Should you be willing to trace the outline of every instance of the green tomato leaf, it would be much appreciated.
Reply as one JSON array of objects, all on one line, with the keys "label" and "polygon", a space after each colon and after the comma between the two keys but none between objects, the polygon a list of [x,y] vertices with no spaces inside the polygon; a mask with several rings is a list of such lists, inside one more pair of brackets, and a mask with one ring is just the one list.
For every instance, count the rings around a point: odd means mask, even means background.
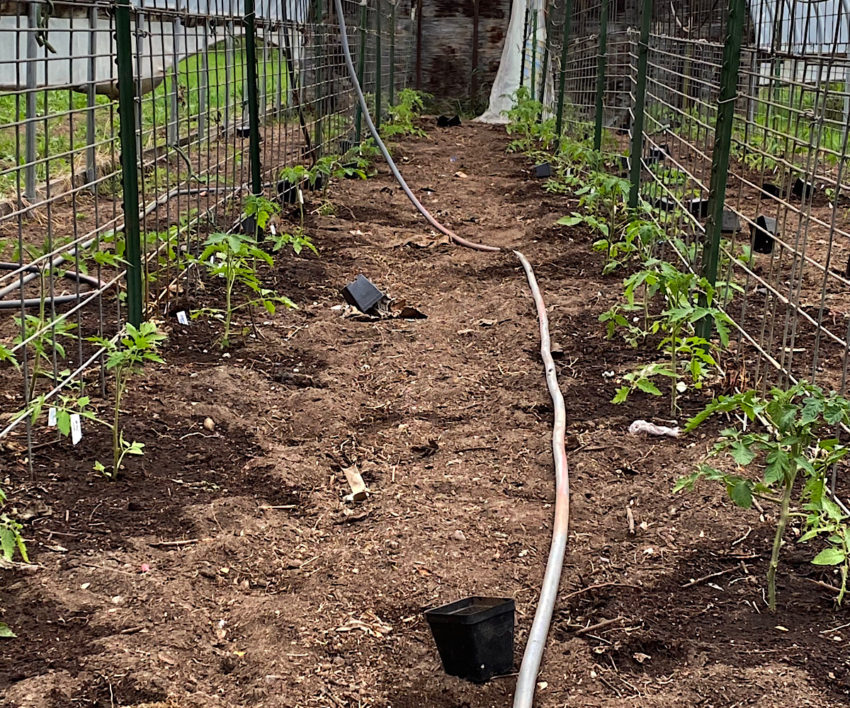
[{"label": "green tomato leaf", "polygon": [[752,492],[749,483],[745,480],[740,480],[729,489],[729,496],[737,506],[748,509],[752,506]]},{"label": "green tomato leaf", "polygon": [[752,452],[748,446],[741,441],[737,441],[729,448],[729,453],[738,465],[745,466],[751,463],[755,457],[755,453]]},{"label": "green tomato leaf", "polygon": [[657,387],[653,382],[648,379],[638,379],[635,384],[638,389],[646,393],[658,396],[662,395],[661,391]]},{"label": "green tomato leaf", "polygon": [[826,548],[816,555],[811,564],[824,566],[835,565],[839,565],[845,561],[846,556],[844,552],[837,548]]},{"label": "green tomato leaf", "polygon": [[630,390],[628,386],[621,386],[617,391],[613,399],[612,398],[612,403],[617,404],[623,403],[627,400]]},{"label": "green tomato leaf", "polygon": [[17,635],[4,623],[0,621],[0,638],[15,638]]},{"label": "green tomato leaf", "polygon": [[0,526],[0,548],[2,551],[3,556],[6,561],[12,561],[14,557],[14,553],[17,546],[16,541],[16,534],[12,529],[6,526]]}]

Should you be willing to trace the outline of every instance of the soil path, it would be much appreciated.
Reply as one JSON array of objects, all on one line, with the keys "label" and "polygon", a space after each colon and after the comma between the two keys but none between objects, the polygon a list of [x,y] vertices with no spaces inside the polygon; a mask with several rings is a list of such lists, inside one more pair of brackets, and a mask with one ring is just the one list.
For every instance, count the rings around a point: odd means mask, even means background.
[{"label": "soil path", "polygon": [[[204,706],[509,707],[515,676],[476,686],[444,675],[421,610],[471,594],[517,598],[517,666],[527,636],[548,551],[554,493],[550,442],[551,408],[544,381],[534,309],[520,265],[511,254],[484,254],[446,245],[427,231],[383,167],[376,178],[332,186],[337,217],[311,217],[310,230],[322,255],[294,258],[267,279],[298,302],[300,310],[277,313],[228,355],[219,354],[211,327],[199,321],[185,329],[168,317],[167,367],[147,371],[127,399],[128,436],[146,442],[147,454],[129,465],[126,479],[113,484],[91,474],[92,460],[106,457],[108,441],[96,431],[75,449],[65,443],[38,448],[34,480],[16,463],[8,473],[37,569],[0,577],[4,619],[19,637],[0,642],[0,693],[3,706]],[[572,526],[561,592],[541,672],[537,706],[843,706],[850,686],[847,644],[847,611],[834,611],[827,593],[804,580],[816,571],[791,547],[779,586],[781,609],[770,617],[761,598],[770,526],[755,513],[736,513],[716,488],[673,498],[673,481],[691,470],[711,440],[634,439],[625,434],[632,419],[666,419],[666,401],[636,397],[623,407],[610,404],[617,376],[651,355],[605,339],[597,316],[616,299],[621,276],[604,277],[588,233],[552,225],[576,205],[529,180],[522,158],[506,155],[504,130],[468,124],[404,144],[399,165],[428,207],[466,238],[523,250],[535,267],[550,313],[554,341],[563,349],[558,371],[568,410],[568,445],[573,487]],[[428,319],[367,321],[344,315],[338,290],[360,272]],[[350,503],[341,467],[357,463],[371,491],[366,502]],[[599,631],[578,635],[576,629],[608,620]],[[209,285],[192,296],[201,300],[216,290]],[[685,401],[692,412],[704,398]]]}]

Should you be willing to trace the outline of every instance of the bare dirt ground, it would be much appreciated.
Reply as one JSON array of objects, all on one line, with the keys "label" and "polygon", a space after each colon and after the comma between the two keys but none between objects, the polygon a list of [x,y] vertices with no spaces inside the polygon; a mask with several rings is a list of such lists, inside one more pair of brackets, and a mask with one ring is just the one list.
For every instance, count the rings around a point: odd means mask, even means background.
[{"label": "bare dirt ground", "polygon": [[[217,326],[199,320],[184,328],[168,317],[167,366],[148,369],[125,400],[128,437],[146,442],[146,456],[129,461],[125,478],[112,483],[91,473],[92,462],[109,454],[107,436],[92,428],[77,448],[66,442],[38,447],[32,479],[12,445],[3,454],[4,485],[18,508],[36,569],[0,575],[2,618],[19,637],[0,641],[0,704],[13,707],[122,706],[173,708],[257,706],[502,707],[511,705],[515,676],[500,677],[481,687],[444,675],[421,610],[473,593],[517,598],[517,667],[531,622],[548,551],[554,494],[550,444],[551,406],[543,378],[536,318],[521,268],[511,252],[494,255],[452,247],[429,234],[382,166],[376,178],[333,185],[337,217],[311,217],[309,228],[322,255],[290,258],[264,278],[298,302],[299,310],[278,312],[224,356],[216,346]],[[606,339],[597,318],[618,297],[620,275],[603,276],[588,233],[552,225],[575,204],[546,194],[528,178],[522,158],[505,155],[502,130],[468,124],[404,144],[402,167],[429,207],[466,237],[524,251],[534,265],[551,314],[553,336],[564,352],[558,371],[567,406],[573,519],[560,595],[539,680],[537,706],[849,706],[848,617],[812,579],[835,582],[790,543],[782,567],[777,615],[767,612],[762,590],[769,551],[770,519],[734,510],[719,488],[673,497],[669,491],[711,445],[710,438],[642,439],[625,433],[632,420],[669,418],[666,400],[635,397],[622,407],[609,404],[615,384],[604,372],[622,373],[652,355]],[[428,319],[370,321],[344,316],[339,289],[359,273],[426,314]],[[372,493],[362,504],[348,502],[342,467],[356,461]],[[197,306],[217,292],[209,282],[191,304]],[[704,398],[684,399],[685,415],[700,408]],[[635,534],[628,533],[627,507],[634,517]],[[578,630],[610,620],[594,632]]]}]

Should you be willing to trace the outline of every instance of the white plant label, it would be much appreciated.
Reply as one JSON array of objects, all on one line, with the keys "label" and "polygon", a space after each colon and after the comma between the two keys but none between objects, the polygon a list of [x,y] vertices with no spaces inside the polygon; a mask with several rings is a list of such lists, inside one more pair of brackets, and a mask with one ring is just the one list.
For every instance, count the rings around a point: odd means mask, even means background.
[{"label": "white plant label", "polygon": [[276,235],[276,229],[274,223],[271,223],[269,227],[272,235]]},{"label": "white plant label", "polygon": [[179,324],[184,325],[188,325],[189,323],[186,312],[184,311],[178,311],[176,316]]},{"label": "white plant label", "polygon": [[57,424],[57,411],[55,407],[50,407],[48,411],[48,427],[55,427]]},{"label": "white plant label", "polygon": [[75,413],[70,416],[71,436],[72,444],[75,445],[79,443],[82,437],[81,423],[80,414]]}]

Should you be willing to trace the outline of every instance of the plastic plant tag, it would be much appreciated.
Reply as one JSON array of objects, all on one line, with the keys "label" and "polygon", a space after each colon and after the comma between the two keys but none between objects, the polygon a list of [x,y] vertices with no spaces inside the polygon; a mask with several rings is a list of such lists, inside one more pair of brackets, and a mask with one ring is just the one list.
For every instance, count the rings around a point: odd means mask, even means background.
[{"label": "plastic plant tag", "polygon": [[182,325],[188,325],[189,323],[186,312],[184,311],[178,311],[176,315],[178,323]]},{"label": "plastic plant tag", "polygon": [[70,415],[71,435],[72,444],[75,445],[79,443],[82,437],[81,422],[80,415],[76,413]]},{"label": "plastic plant tag", "polygon": [[273,222],[269,225],[269,229],[272,235],[276,235],[276,228]]},{"label": "plastic plant tag", "polygon": [[57,424],[57,411],[55,407],[50,407],[48,411],[48,427],[55,427]]}]

